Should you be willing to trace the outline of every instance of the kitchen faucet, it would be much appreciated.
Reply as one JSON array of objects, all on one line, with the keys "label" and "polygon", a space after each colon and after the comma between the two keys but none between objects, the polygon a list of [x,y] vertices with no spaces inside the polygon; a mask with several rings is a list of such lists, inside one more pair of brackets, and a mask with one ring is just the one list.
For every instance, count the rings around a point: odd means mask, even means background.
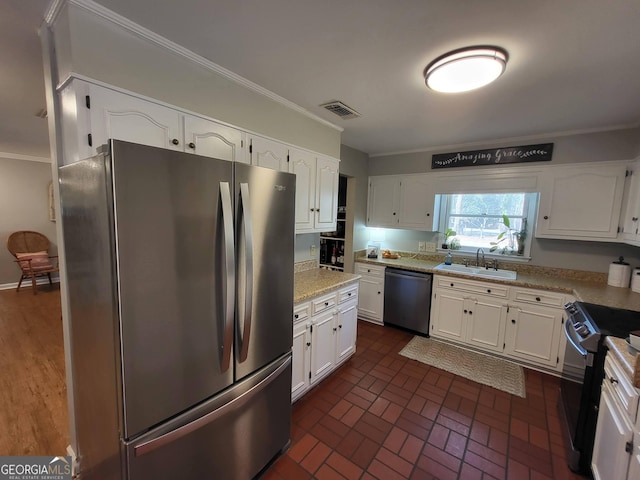
[{"label": "kitchen faucet", "polygon": [[480,254],[482,254],[482,263],[483,265],[485,260],[484,256],[484,252],[482,248],[478,248],[476,254],[476,267],[477,267],[481,266],[480,259]]}]

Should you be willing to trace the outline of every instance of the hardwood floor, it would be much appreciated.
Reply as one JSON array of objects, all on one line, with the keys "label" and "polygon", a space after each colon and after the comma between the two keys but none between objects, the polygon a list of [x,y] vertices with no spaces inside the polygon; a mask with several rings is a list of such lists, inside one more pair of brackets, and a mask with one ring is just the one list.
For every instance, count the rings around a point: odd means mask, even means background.
[{"label": "hardwood floor", "polygon": [[0,291],[0,455],[66,455],[66,447],[69,443],[67,406],[62,326],[59,285],[38,285],[38,295],[33,295],[31,288],[24,288],[17,292],[13,289]]}]

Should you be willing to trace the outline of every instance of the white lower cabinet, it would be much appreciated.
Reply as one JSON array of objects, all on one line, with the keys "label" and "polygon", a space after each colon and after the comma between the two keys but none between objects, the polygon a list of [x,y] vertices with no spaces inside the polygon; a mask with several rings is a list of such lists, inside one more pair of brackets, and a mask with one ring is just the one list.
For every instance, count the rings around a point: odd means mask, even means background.
[{"label": "white lower cabinet", "polygon": [[384,283],[385,267],[371,265],[364,263],[355,263],[355,273],[361,275],[358,310],[358,316],[364,320],[381,325],[383,324],[384,299]]},{"label": "white lower cabinet", "polygon": [[636,416],[638,404],[638,392],[633,386],[629,378],[624,374],[621,366],[608,354],[605,360],[605,376],[602,389],[598,414],[592,461],[592,470],[595,480],[640,480],[640,451],[634,443],[633,421]]},{"label": "white lower cabinet", "polygon": [[431,325],[431,334],[435,337],[441,337],[489,350],[501,352],[503,350],[504,326],[506,314],[506,305],[504,300],[492,298],[487,296],[472,296],[455,290],[455,286],[459,282],[453,282],[454,287],[446,288],[440,288],[434,292]]},{"label": "white lower cabinet", "polygon": [[329,374],[339,365],[355,353],[356,346],[359,287],[355,283],[294,306],[292,377],[292,402],[304,394],[307,390]]},{"label": "white lower cabinet", "polygon": [[508,357],[517,362],[544,369],[559,372],[561,368],[560,356],[565,342],[562,332],[562,327],[564,311],[562,306],[567,299],[563,294],[508,286],[495,283],[462,279],[456,277],[434,275],[430,332],[433,337],[452,341],[484,351]]}]

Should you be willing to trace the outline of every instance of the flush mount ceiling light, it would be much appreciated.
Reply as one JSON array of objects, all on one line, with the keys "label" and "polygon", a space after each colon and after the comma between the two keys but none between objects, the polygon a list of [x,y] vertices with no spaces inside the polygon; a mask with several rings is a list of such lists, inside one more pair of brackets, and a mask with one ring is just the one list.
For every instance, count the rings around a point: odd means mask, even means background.
[{"label": "flush mount ceiling light", "polygon": [[494,81],[504,72],[508,58],[507,52],[499,47],[479,46],[477,47],[467,47],[449,52],[437,58],[427,66],[424,72],[426,85],[435,91],[449,93],[455,93],[468,91],[482,87]]}]

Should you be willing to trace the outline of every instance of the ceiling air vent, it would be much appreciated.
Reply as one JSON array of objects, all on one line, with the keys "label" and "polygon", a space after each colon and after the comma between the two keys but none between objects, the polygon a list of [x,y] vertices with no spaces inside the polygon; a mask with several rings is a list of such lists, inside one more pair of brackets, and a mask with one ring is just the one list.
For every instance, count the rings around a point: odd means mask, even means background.
[{"label": "ceiling air vent", "polygon": [[344,119],[356,118],[361,116],[359,113],[350,107],[339,101],[333,101],[319,106],[329,111]]}]

